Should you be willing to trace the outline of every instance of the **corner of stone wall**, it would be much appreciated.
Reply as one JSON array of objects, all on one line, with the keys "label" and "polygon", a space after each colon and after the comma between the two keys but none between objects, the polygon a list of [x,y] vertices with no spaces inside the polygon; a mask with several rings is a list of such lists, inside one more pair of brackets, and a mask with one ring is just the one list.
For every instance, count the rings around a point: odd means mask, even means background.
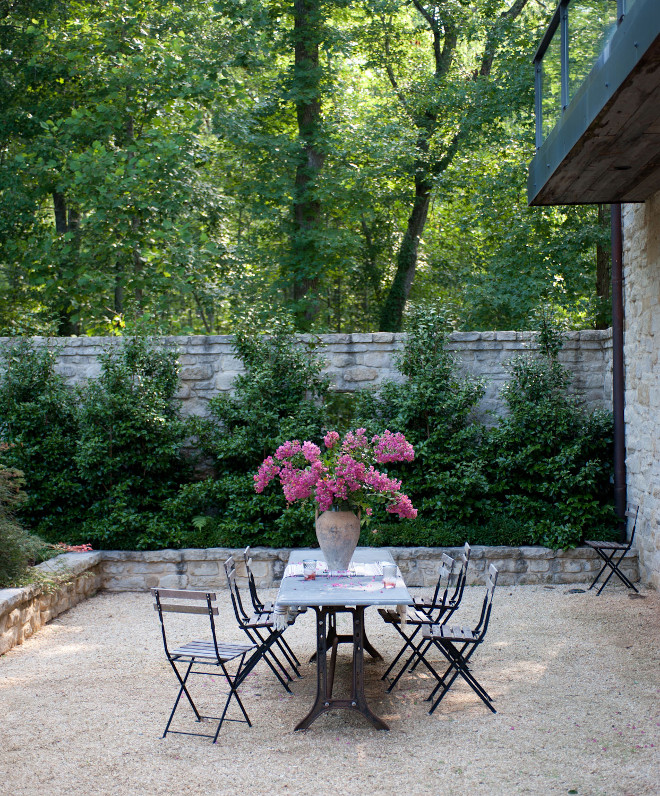
[{"label": "corner of stone wall", "polygon": [[97,592],[101,587],[100,565],[103,554],[96,552],[89,553],[70,553],[61,555],[38,566],[41,571],[49,574],[63,577],[67,580],[51,592],[36,584],[21,588],[11,589],[0,589],[0,655],[21,644],[52,619]]}]

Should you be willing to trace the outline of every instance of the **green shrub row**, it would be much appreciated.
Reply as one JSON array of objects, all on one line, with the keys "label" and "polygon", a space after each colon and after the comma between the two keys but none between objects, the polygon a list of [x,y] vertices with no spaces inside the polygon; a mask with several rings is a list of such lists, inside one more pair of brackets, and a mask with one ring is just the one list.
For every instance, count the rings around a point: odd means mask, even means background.
[{"label": "green shrub row", "polygon": [[221,395],[210,401],[210,417],[182,421],[173,402],[178,383],[176,352],[159,349],[141,338],[126,339],[101,356],[102,376],[82,389],[69,390],[53,369],[56,351],[22,342],[5,349],[0,389],[0,462],[25,472],[28,499],[15,510],[26,525],[50,541],[89,542],[100,548],[150,548],[261,545],[296,546],[315,544],[313,506],[287,505],[276,483],[257,496],[252,477],[262,460],[288,438],[321,442],[326,430],[365,427],[371,433],[402,431],[416,449],[415,461],[390,467],[419,511],[417,520],[400,520],[382,511],[362,530],[362,545],[536,544],[569,548],[585,536],[614,537],[616,524],[612,501],[611,472],[612,418],[607,412],[587,410],[568,390],[571,376],[556,360],[562,340],[549,323],[542,328],[540,354],[525,354],[510,362],[511,379],[503,394],[508,413],[491,429],[473,419],[485,385],[462,374],[446,347],[447,333],[442,315],[432,308],[418,308],[408,319],[408,340],[397,365],[407,380],[340,398],[331,392],[312,343],[299,341],[286,320],[275,321],[267,334],[256,334],[247,321],[235,334],[235,347],[247,370],[236,380],[232,397]]}]

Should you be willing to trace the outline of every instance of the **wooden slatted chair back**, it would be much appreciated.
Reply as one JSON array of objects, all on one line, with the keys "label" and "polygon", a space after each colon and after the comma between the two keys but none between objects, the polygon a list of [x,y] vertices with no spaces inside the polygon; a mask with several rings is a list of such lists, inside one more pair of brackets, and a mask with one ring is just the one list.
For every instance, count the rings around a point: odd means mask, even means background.
[{"label": "wooden slatted chair back", "polygon": [[[216,655],[218,655],[217,637],[214,617],[218,615],[218,607],[212,604],[216,601],[216,593],[188,590],[179,590],[152,588],[151,592],[155,599],[154,610],[158,612],[166,655],[170,658],[165,625],[163,614],[168,613],[175,613],[205,615],[209,616],[212,637]],[[207,605],[191,605],[186,603],[170,602],[163,603],[163,599],[168,600],[179,600],[205,602]]]},{"label": "wooden slatted chair back", "polygon": [[257,592],[255,579],[251,568],[252,562],[249,545],[247,546],[243,552],[243,556],[248,583],[248,587],[252,603],[255,611],[257,611],[263,608],[263,603],[260,599]]},{"label": "wooden slatted chair back", "polygon": [[236,579],[236,569],[234,557],[230,556],[224,563],[225,571],[227,578],[232,604],[236,618],[241,627],[249,618],[249,614],[245,610]]},{"label": "wooden slatted chair back", "polygon": [[473,632],[482,638],[486,633],[490,617],[494,593],[498,576],[498,570],[491,564],[489,567],[488,575],[486,581],[486,592],[479,621]]},{"label": "wooden slatted chair back", "polygon": [[[443,606],[447,604],[449,589],[455,572],[456,564],[455,560],[443,553],[441,557],[441,563],[439,569],[438,576],[432,601],[434,606]],[[441,596],[441,590],[444,583],[444,589]]]},{"label": "wooden slatted chair back", "polygon": [[[632,526],[630,530],[629,537],[629,543],[631,547],[634,539],[639,510],[639,506],[632,504],[628,504],[625,513],[625,515],[628,520],[632,519]],[[630,525],[630,522],[627,523]]]},{"label": "wooden slatted chair back", "polygon": [[449,600],[449,604],[455,608],[460,604],[464,591],[467,579],[467,575],[471,550],[470,545],[466,542],[460,557],[460,567],[456,581],[456,586],[454,591]]}]

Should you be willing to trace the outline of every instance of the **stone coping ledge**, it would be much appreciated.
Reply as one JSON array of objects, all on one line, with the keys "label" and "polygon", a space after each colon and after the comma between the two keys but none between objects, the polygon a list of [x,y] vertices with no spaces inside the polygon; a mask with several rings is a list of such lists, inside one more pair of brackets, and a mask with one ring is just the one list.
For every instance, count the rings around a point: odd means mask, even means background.
[{"label": "stone coping ledge", "polygon": [[[240,578],[245,575],[241,554],[244,548],[209,548],[153,551],[103,551],[101,565],[103,588],[110,591],[144,591],[150,588],[199,589],[221,590],[227,587],[222,564],[231,554],[237,557],[237,573]],[[497,567],[502,585],[585,583],[592,580],[602,563],[593,549],[585,547],[557,551],[542,547],[472,546],[467,580],[471,584],[484,583],[490,563]],[[443,552],[457,559],[463,551],[462,547],[388,547],[399,566],[410,587],[428,587],[436,584]],[[257,585],[266,588],[278,587],[291,551],[287,548],[252,547],[251,551],[252,569]],[[633,549],[626,556],[621,566],[626,575],[634,582],[639,581],[637,550]]]},{"label": "stone coping ledge", "polygon": [[[59,555],[40,564],[35,568],[48,573],[74,578],[86,572],[99,564],[102,560],[103,555],[102,551],[81,553],[67,553]],[[0,589],[0,615],[11,610],[27,599],[40,595],[44,591],[39,583],[17,588]]]}]

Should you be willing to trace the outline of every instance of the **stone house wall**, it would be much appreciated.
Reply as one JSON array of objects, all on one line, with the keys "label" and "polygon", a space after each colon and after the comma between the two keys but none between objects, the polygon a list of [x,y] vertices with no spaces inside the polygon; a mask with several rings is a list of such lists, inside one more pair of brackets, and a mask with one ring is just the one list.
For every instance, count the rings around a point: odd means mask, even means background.
[{"label": "stone house wall", "polygon": [[[207,415],[208,401],[217,394],[230,391],[237,375],[243,371],[242,362],[236,356],[230,335],[164,337],[163,343],[174,347],[179,352],[180,374],[179,400],[185,415]],[[396,354],[402,348],[405,334],[380,333],[326,334],[318,337],[320,355],[326,360],[326,370],[336,390],[346,392],[380,385],[386,379],[402,379],[395,365]],[[534,348],[534,336],[531,332],[499,331],[495,332],[459,332],[451,334],[448,347],[455,355],[463,370],[486,381],[486,392],[480,407],[481,418],[486,420],[503,412],[500,390],[508,378],[506,363],[515,355]],[[612,375],[611,330],[570,332],[559,358],[574,374],[573,388],[591,406],[612,407]],[[99,376],[100,368],[97,357],[107,347],[117,344],[117,338],[79,337],[50,340],[59,350],[57,369],[71,385]]]},{"label": "stone house wall", "polygon": [[628,501],[640,505],[635,544],[639,549],[643,580],[660,587],[660,287],[660,192],[643,204],[631,204],[623,206],[624,254],[624,297],[625,317],[624,340],[626,453]]}]

